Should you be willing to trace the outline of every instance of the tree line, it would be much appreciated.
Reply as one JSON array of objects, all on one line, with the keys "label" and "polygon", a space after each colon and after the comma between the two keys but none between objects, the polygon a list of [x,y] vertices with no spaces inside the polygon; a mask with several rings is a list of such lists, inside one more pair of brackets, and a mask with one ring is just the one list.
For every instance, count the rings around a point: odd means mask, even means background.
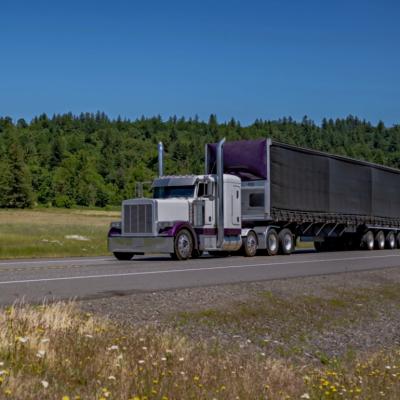
[{"label": "tree line", "polygon": [[157,175],[157,143],[162,140],[165,150],[165,173],[170,174],[198,174],[203,172],[204,154],[204,144],[217,141],[223,137],[233,140],[270,137],[283,142],[374,162],[400,168],[400,125],[386,127],[382,121],[375,125],[352,116],[342,119],[324,119],[319,126],[305,116],[302,121],[296,121],[289,117],[273,121],[257,119],[253,124],[244,127],[234,119],[220,124],[214,114],[205,122],[196,117],[187,119],[174,116],[163,122],[162,117],[142,118],[133,121],[126,119],[110,119],[106,114],[99,112],[74,115],[70,113],[49,117],[45,114],[35,117],[30,122],[20,119],[16,122],[8,117],[0,118],[0,207],[15,208],[31,207],[36,204],[61,207],[86,206],[102,207],[120,204],[122,199],[133,197],[136,183],[151,180]]}]

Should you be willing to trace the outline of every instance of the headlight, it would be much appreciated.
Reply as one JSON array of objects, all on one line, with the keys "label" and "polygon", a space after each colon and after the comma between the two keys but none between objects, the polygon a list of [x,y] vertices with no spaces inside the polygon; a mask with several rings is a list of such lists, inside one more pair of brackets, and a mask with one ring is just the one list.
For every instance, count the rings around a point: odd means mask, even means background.
[{"label": "headlight", "polygon": [[173,224],[171,222],[165,221],[160,221],[162,222],[157,222],[157,226],[158,230],[159,231],[163,229],[171,227]]}]

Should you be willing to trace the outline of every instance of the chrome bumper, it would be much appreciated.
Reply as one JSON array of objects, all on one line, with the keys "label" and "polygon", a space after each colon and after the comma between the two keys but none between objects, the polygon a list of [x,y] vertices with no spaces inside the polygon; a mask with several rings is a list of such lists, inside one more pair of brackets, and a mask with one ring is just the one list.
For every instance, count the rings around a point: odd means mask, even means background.
[{"label": "chrome bumper", "polygon": [[136,237],[116,236],[112,236],[108,238],[108,248],[110,252],[121,252],[144,253],[174,253],[174,237]]}]

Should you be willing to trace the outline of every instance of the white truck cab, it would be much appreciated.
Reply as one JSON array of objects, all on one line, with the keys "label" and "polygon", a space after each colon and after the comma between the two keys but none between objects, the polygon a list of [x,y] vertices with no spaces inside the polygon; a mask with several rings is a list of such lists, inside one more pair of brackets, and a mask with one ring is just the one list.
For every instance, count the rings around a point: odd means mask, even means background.
[{"label": "white truck cab", "polygon": [[122,221],[112,223],[108,238],[109,249],[119,259],[126,260],[132,258],[134,254],[157,253],[169,253],[175,259],[186,259],[199,256],[204,250],[213,253],[239,250],[242,244],[241,233],[241,179],[235,176],[227,174],[213,175],[161,176],[154,180],[152,187],[153,191],[153,198],[128,199],[122,202]]}]

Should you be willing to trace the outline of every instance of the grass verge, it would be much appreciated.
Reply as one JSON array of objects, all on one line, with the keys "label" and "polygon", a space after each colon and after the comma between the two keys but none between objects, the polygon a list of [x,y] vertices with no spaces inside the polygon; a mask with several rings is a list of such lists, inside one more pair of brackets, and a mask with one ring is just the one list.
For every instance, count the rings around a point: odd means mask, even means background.
[{"label": "grass verge", "polygon": [[[45,306],[16,306],[0,310],[0,398],[20,400],[46,399],[75,400],[100,400],[115,399],[152,400],[215,399],[219,400],[244,399],[381,399],[398,400],[400,393],[400,350],[395,344],[383,350],[358,353],[351,358],[332,357],[320,363],[276,355],[269,355],[261,351],[259,346],[225,346],[209,340],[192,339],[175,329],[150,326],[122,326],[103,318],[82,312],[72,303],[59,303]],[[323,314],[326,304],[320,304],[321,309],[316,313]],[[282,321],[282,314],[277,313],[274,318]],[[205,318],[214,317],[209,312]]]},{"label": "grass verge", "polygon": [[53,257],[78,256],[93,256],[107,254],[107,233],[110,221],[119,219],[119,213],[114,211],[82,210],[50,209],[40,209],[36,210],[0,210],[0,258]]}]

